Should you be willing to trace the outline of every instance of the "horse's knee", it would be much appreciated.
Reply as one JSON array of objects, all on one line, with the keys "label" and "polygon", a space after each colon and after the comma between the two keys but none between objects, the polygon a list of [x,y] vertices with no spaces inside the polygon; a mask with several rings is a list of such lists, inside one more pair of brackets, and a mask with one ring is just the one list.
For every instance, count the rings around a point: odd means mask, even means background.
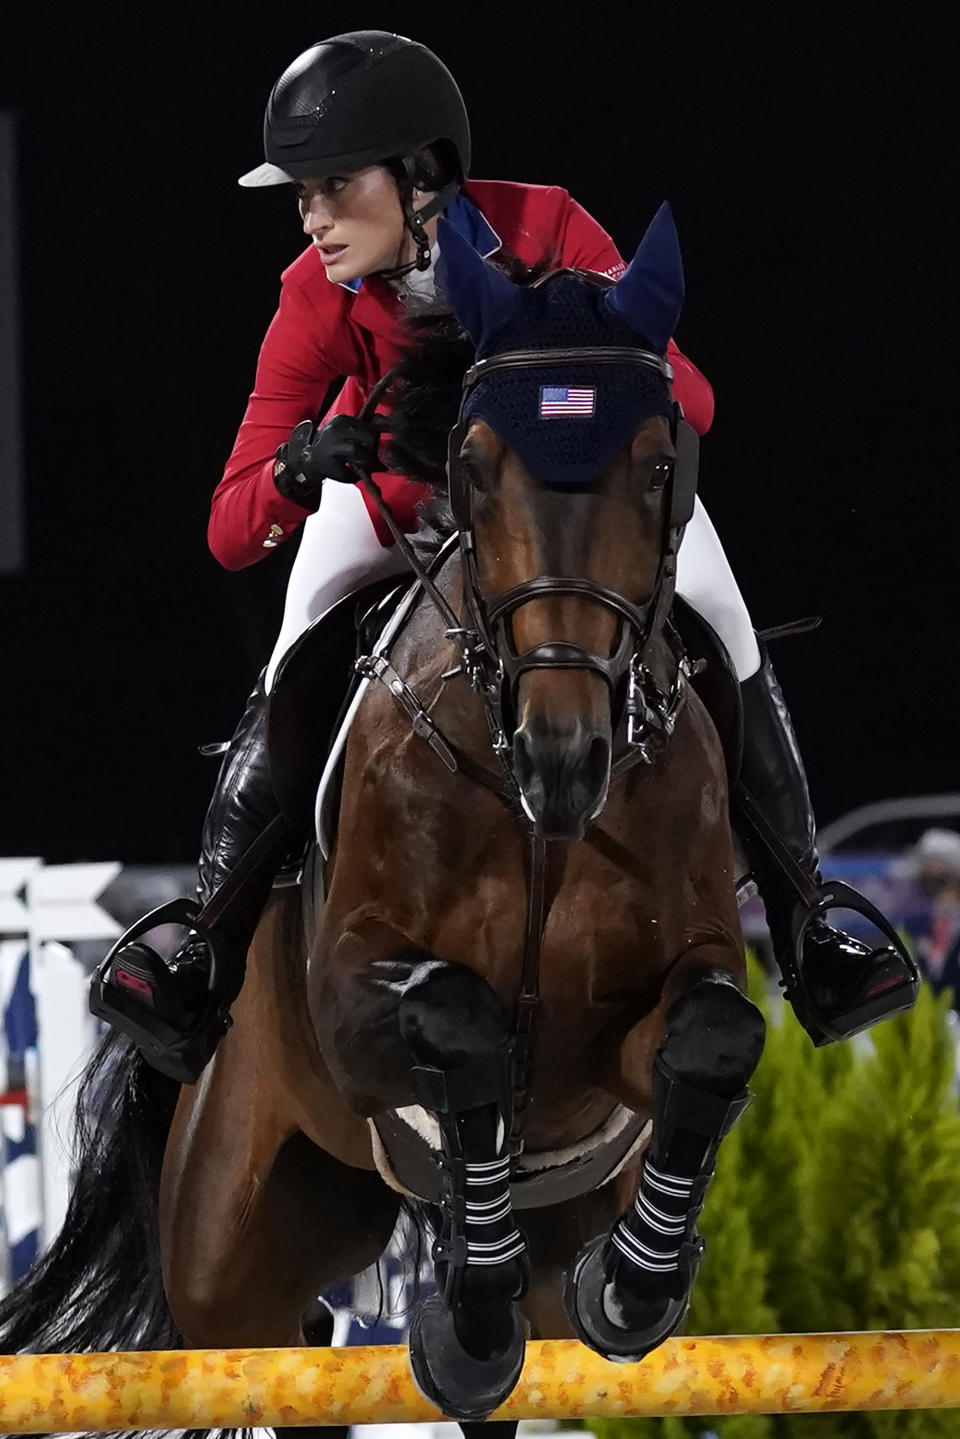
[{"label": "horse's knee", "polygon": [[411,1053],[420,1064],[450,1068],[482,1058],[499,1056],[509,1032],[506,1014],[498,998],[485,979],[463,965],[450,962],[435,961],[421,965],[411,977],[401,1000],[398,1015],[401,1034]]},{"label": "horse's knee", "polygon": [[765,1022],[759,1010],[726,974],[716,971],[701,978],[687,991],[674,1001],[667,1013],[666,1033],[661,1052],[665,1061],[677,1076],[720,1095],[732,1097],[743,1089],[757,1065],[764,1045]]},{"label": "horse's knee", "polygon": [[410,947],[382,955],[355,972],[350,988],[338,1003],[335,1016],[328,1023],[331,1038],[325,1052],[340,1086],[361,1112],[372,1112],[376,1107],[405,1105],[415,1101],[409,1077],[414,1066],[429,1066],[447,1070],[502,1054],[510,1032],[501,1002],[484,979],[461,964],[441,960],[420,949]]}]

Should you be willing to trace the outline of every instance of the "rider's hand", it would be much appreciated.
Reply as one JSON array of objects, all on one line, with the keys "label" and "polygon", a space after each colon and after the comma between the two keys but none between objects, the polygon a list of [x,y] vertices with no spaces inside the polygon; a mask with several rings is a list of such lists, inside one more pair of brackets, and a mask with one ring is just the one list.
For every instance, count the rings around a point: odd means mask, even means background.
[{"label": "rider's hand", "polygon": [[347,415],[336,415],[319,428],[307,419],[298,425],[288,440],[277,449],[274,470],[274,482],[280,494],[315,512],[319,507],[323,481],[327,478],[344,483],[353,483],[379,468],[378,441],[388,422],[382,415],[368,421]]}]

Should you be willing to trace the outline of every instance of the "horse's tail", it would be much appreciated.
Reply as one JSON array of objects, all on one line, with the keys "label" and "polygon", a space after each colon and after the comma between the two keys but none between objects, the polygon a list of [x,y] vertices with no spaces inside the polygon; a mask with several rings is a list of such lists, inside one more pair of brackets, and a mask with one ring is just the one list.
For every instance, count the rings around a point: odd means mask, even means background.
[{"label": "horse's tail", "polygon": [[[110,1030],[84,1071],[77,1102],[74,1186],[62,1229],[42,1258],[0,1304],[0,1353],[175,1349],[184,1343],[167,1305],[162,1280],[158,1231],[158,1194],[163,1155],[180,1085],[151,1068],[131,1040]],[[213,1434],[228,1439],[253,1439],[253,1429],[241,1428],[230,1430],[184,1430],[182,1439],[206,1439]],[[114,1439],[138,1439],[138,1433],[117,1434]]]},{"label": "horse's tail", "polygon": [[177,1348],[183,1343],[166,1303],[161,1274],[157,1219],[160,1168],[179,1086],[150,1067],[131,1041],[110,1031],[85,1070],[78,1094],[74,1186],[62,1229],[40,1261],[0,1304],[0,1352],[62,1352]]}]

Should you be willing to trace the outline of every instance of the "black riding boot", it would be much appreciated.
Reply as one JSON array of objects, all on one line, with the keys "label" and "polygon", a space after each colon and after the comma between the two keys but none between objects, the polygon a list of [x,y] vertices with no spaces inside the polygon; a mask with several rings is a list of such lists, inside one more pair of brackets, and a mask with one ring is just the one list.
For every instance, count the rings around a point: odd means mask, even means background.
[{"label": "black riding boot", "polygon": [[[918,984],[918,971],[906,951],[891,944],[872,949],[828,924],[814,909],[816,891],[822,883],[815,843],[815,824],[802,761],[790,717],[766,652],[760,670],[741,685],[744,725],[744,746],[740,780],[734,799],[737,831],[744,845],[765,908],[774,956],[781,973],[784,990],[804,1028],[817,1046],[848,1037],[914,1005]],[[802,899],[763,831],[768,825],[798,865],[808,885],[808,895]],[[844,904],[836,897],[832,907]]]},{"label": "black riding boot", "polygon": [[[138,937],[168,918],[169,905],[152,915],[153,926],[138,923],[116,945],[93,982],[90,1005],[93,1012],[136,1041],[152,1066],[183,1083],[195,1082],[230,1023],[228,1011],[242,988],[249,946],[277,871],[286,840],[268,767],[266,736],[266,698],[261,679],[249,700],[225,755],[203,828],[196,907],[184,901],[178,920],[194,930],[168,962]],[[202,908],[235,872],[241,859],[250,869],[220,912],[193,923]]]}]

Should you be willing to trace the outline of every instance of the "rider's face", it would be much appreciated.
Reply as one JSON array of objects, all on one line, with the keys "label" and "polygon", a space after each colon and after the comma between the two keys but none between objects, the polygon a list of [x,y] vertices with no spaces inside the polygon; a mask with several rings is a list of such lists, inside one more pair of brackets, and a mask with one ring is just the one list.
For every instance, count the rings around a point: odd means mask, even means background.
[{"label": "rider's face", "polygon": [[[359,170],[301,182],[296,188],[304,232],[317,248],[329,279],[339,283],[367,276],[380,270],[391,269],[415,257],[415,245],[405,226],[395,180],[385,167],[376,165]],[[420,196],[415,192],[414,204],[422,203]]]}]

